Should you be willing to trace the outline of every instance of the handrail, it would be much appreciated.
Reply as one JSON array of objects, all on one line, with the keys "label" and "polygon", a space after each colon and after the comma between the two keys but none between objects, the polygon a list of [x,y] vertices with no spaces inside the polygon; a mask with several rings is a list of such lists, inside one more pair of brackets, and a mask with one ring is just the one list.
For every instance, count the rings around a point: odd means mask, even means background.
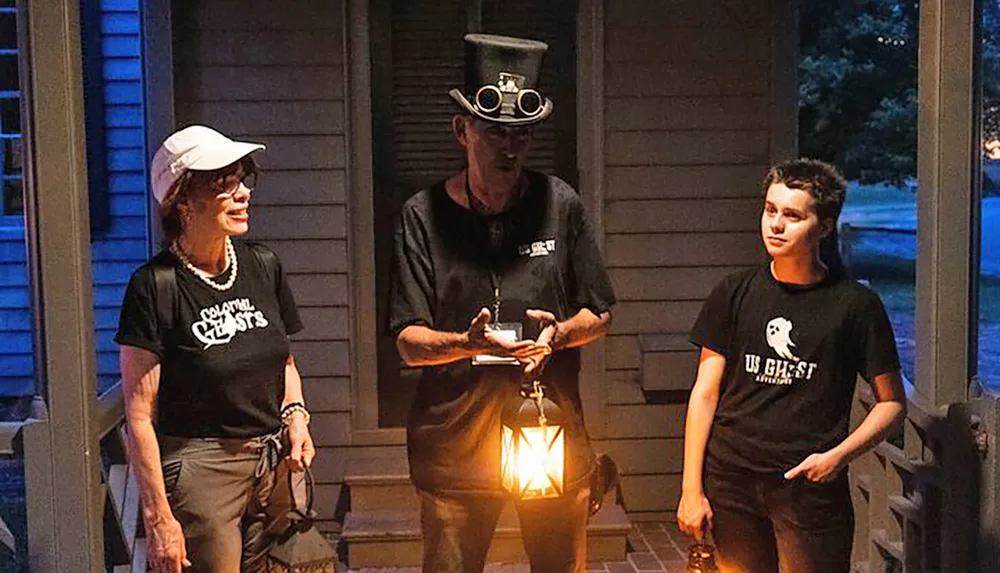
[{"label": "handrail", "polygon": [[5,547],[12,553],[16,553],[17,549],[16,540],[13,534],[1,517],[0,520],[0,547]]},{"label": "handrail", "polygon": [[15,451],[14,447],[15,443],[16,437],[25,422],[0,422],[0,455],[14,455]]},{"label": "handrail", "polygon": [[123,420],[125,415],[124,402],[120,380],[111,387],[98,397],[97,418],[97,427],[101,438],[114,431]]},{"label": "handrail", "polygon": [[[117,428],[124,418],[124,403],[120,380],[98,397],[97,418],[97,427],[102,438]],[[26,421],[19,421],[15,422],[0,422],[0,455],[15,455],[15,443],[18,434]]]},{"label": "handrail", "polygon": [[[905,394],[907,398],[907,418],[912,424],[932,437],[936,437],[937,423],[945,416],[940,412],[936,412],[926,406],[918,389],[904,376],[903,383]],[[861,403],[866,410],[870,410],[877,401],[870,387],[862,380],[856,389],[855,399]]]}]

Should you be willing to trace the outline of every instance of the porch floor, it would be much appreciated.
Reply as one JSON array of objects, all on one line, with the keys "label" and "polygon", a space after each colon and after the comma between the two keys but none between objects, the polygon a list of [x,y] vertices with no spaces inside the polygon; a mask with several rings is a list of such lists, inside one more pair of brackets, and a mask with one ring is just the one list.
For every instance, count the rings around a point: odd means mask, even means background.
[{"label": "porch floor", "polygon": [[[683,573],[686,563],[686,550],[691,541],[677,530],[676,522],[634,522],[634,529],[629,535],[628,561],[609,563],[589,563],[587,571],[610,573],[661,572],[672,573]],[[346,565],[339,570],[345,573],[420,573],[420,567],[347,569]],[[530,573],[528,563],[517,564],[491,564],[485,568],[484,573]]]}]

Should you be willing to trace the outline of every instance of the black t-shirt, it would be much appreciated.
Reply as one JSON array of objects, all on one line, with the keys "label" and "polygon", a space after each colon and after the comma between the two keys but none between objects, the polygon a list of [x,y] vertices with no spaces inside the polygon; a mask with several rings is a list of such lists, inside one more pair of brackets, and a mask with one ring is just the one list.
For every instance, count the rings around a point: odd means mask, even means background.
[{"label": "black t-shirt", "polygon": [[[422,324],[439,331],[464,332],[479,308],[492,308],[494,282],[500,288],[500,322],[521,322],[525,339],[538,336],[538,324],[525,318],[527,308],[547,309],[564,321],[585,307],[598,314],[609,310],[616,299],[582,203],[575,191],[560,179],[528,171],[528,185],[520,200],[508,212],[484,217],[457,205],[448,195],[443,182],[416,194],[404,205],[396,237],[389,330],[395,335],[411,324]],[[517,395],[520,366],[472,366],[468,359],[441,366],[424,368],[408,421],[408,450],[412,477],[417,486],[430,491],[496,493],[500,485],[500,413],[506,402]],[[543,374],[546,392],[567,415],[566,485],[571,488],[589,476],[594,462],[584,424],[578,386],[579,350],[573,349],[554,352]]]},{"label": "black t-shirt", "polygon": [[691,333],[691,342],[722,354],[727,359],[720,396],[707,448],[706,467],[716,471],[784,472],[801,462],[806,456],[833,448],[846,438],[849,427],[849,414],[858,373],[867,380],[900,368],[892,327],[876,293],[843,275],[831,275],[816,285],[800,286],[778,282],[767,265],[730,275],[716,286],[705,303]]},{"label": "black t-shirt", "polygon": [[[279,264],[272,277],[248,245],[234,242],[238,267],[236,280],[231,289],[221,292],[210,287],[183,266],[171,252],[163,251],[132,275],[122,305],[116,343],[147,349],[159,356],[161,365],[156,424],[159,433],[172,436],[245,438],[263,435],[280,428],[280,408],[284,393],[284,369],[289,351],[288,335],[303,329],[292,294]],[[175,303],[162,306],[173,309],[174,317],[160,317],[153,267],[157,264],[169,264],[175,266],[176,284]],[[232,271],[230,267],[217,281],[224,282]],[[258,249],[267,249],[262,245],[253,245]]]}]

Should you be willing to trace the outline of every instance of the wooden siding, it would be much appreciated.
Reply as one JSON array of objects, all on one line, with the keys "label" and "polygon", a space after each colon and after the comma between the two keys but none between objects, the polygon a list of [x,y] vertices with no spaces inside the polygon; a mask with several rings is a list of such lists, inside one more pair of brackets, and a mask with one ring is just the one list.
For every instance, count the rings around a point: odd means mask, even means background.
[{"label": "wooden siding", "polygon": [[[118,380],[118,350],[113,340],[121,300],[131,272],[147,258],[146,233],[146,179],[145,170],[143,100],[138,0],[100,0],[99,26],[91,28],[100,31],[101,65],[103,96],[104,138],[105,181],[94,182],[107,190],[109,203],[108,225],[93,231],[91,235],[97,387],[106,388]],[[34,375],[25,241],[22,228],[4,229],[0,236],[0,396],[24,395],[32,393]]]},{"label": "wooden siding", "polygon": [[292,349],[303,377],[304,390],[313,415],[311,427],[319,452],[315,468],[321,519],[331,520],[342,480],[347,446],[351,446],[351,373],[345,132],[344,24],[342,3],[338,0],[307,0],[290,6],[265,0],[210,0],[199,2],[174,1],[175,111],[178,127],[198,123],[208,124],[233,137],[267,144],[267,150],[255,156],[264,170],[252,198],[250,239],[264,241],[280,255],[306,328],[293,338]]},{"label": "wooden siding", "polygon": [[644,357],[638,336],[686,335],[711,288],[724,276],[763,260],[759,237],[760,182],[773,155],[772,20],[775,4],[766,0],[619,0],[604,2],[604,206],[605,256],[618,297],[613,327],[604,348],[608,378],[625,387],[632,399],[617,402],[612,396],[606,410],[606,430],[598,444],[620,463],[626,508],[634,517],[671,515],[679,493],[684,409],[683,394],[657,392],[665,388],[689,388],[693,380],[667,380],[645,389],[642,376],[689,377],[693,367],[672,367],[656,373],[657,365],[686,366],[676,361],[695,358],[682,352],[665,362],[662,355]]},{"label": "wooden siding", "polygon": [[[648,400],[639,378],[643,362],[638,335],[686,334],[710,288],[722,277],[761,260],[756,217],[760,193],[759,182],[774,153],[771,2],[759,0],[680,0],[668,3],[651,0],[605,1],[603,220],[606,259],[620,299],[613,330],[604,346],[609,377],[619,387],[606,406],[606,430],[595,444],[621,464],[627,509],[635,515],[666,516],[675,506],[679,483],[684,404]],[[352,343],[350,339],[350,207],[346,187],[347,143],[342,6],[337,0],[309,0],[288,11],[266,1],[211,0],[197,3],[175,2],[176,109],[179,126],[203,121],[235,136],[265,142],[270,148],[259,156],[265,171],[255,196],[251,237],[265,240],[279,253],[288,271],[308,328],[293,341],[314,417],[314,433],[321,451],[315,469],[324,489],[322,517],[329,520],[340,488],[346,452],[359,444],[350,426]]]},{"label": "wooden siding", "polygon": [[0,232],[0,396],[23,396],[32,394],[34,376],[32,331],[27,269],[25,236],[22,228],[2,228]]},{"label": "wooden siding", "polygon": [[107,188],[110,195],[110,225],[92,234],[92,264],[95,322],[96,369],[100,387],[107,387],[119,380],[118,347],[113,341],[121,301],[131,272],[147,259],[147,211],[143,100],[139,0],[102,0],[101,30],[104,82],[104,98]]}]

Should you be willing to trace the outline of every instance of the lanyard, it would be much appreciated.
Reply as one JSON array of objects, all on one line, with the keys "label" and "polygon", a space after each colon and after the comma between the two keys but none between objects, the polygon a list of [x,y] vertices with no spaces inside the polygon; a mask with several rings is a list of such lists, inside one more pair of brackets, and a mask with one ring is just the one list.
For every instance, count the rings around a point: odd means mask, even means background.
[{"label": "lanyard", "polygon": [[501,321],[499,317],[501,304],[500,299],[500,280],[491,263],[490,268],[490,280],[493,293],[493,322],[495,326]]},{"label": "lanyard", "polygon": [[[489,267],[490,277],[490,282],[493,294],[493,303],[492,308],[493,320],[494,326],[500,322],[500,286],[501,282],[499,276],[495,270],[491,260]],[[466,195],[470,210],[475,213],[481,215],[488,214],[484,205],[472,194],[469,178],[468,171],[466,171],[465,184]]]}]

